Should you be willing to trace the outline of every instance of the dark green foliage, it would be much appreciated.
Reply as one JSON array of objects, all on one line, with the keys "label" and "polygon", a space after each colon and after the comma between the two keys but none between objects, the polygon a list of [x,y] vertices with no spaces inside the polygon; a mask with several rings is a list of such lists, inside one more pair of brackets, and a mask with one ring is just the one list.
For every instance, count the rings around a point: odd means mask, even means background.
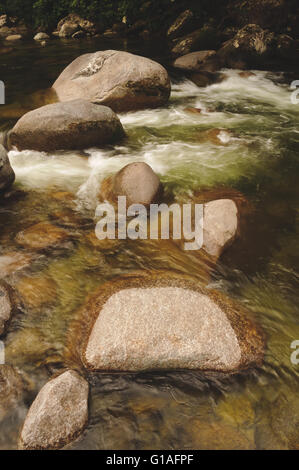
[{"label": "dark green foliage", "polygon": [[215,3],[222,3],[218,0],[150,0],[146,1],[138,0],[0,0],[0,14],[6,14],[20,18],[26,22],[35,26],[51,27],[55,27],[58,21],[69,13],[74,12],[85,18],[108,25],[121,20],[125,16],[129,24],[133,24],[136,20],[145,20],[148,24],[150,28],[153,23],[154,30],[162,26],[166,27],[165,21],[169,23],[180,13],[187,8],[192,8],[198,17],[203,14],[201,13],[210,9],[215,9]]}]

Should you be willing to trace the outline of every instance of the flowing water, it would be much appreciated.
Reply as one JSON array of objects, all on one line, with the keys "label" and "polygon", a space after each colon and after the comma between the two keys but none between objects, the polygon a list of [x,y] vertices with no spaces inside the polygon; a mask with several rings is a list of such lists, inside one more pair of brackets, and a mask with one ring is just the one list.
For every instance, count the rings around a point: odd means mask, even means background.
[{"label": "flowing water", "polygon": [[[185,79],[173,77],[171,101],[164,108],[121,114],[120,118],[128,136],[122,144],[104,149],[88,149],[84,152],[59,152],[52,154],[10,151],[9,157],[16,174],[15,192],[0,209],[0,254],[10,256],[14,252],[29,254],[15,243],[15,234],[39,222],[50,222],[62,225],[71,233],[72,241],[65,246],[46,255],[34,255],[28,266],[7,278],[27,300],[12,324],[5,342],[7,362],[24,370],[28,378],[30,393],[17,412],[0,423],[0,448],[15,448],[18,432],[30,403],[50,374],[65,366],[80,367],[68,360],[67,345],[69,327],[86,296],[105,280],[138,269],[174,269],[202,280],[202,261],[192,254],[160,244],[124,242],[100,251],[90,240],[95,225],[93,218],[100,183],[104,177],[135,161],[145,161],[158,173],[168,193],[177,197],[208,189],[231,188],[244,194],[252,208],[246,231],[223,256],[213,273],[210,285],[228,293],[248,307],[263,327],[267,337],[267,353],[261,369],[231,376],[193,372],[177,372],[130,374],[96,374],[89,377],[91,388],[89,425],[81,438],[69,447],[75,449],[288,449],[299,448],[299,401],[297,393],[299,366],[291,362],[291,343],[299,338],[299,269],[299,198],[298,181],[299,105],[292,104],[289,82],[282,73],[254,71],[254,75],[243,79],[236,70],[224,70],[225,78],[221,83],[202,88]],[[164,61],[164,50],[158,58],[154,47],[125,44],[54,41],[44,49],[40,45],[22,44],[14,51],[1,57],[0,77],[7,85],[8,115],[4,109],[0,126],[4,129],[13,125],[13,115],[35,104],[37,90],[49,87],[66,64],[83,52],[111,48],[126,49]],[[228,129],[223,146],[203,137],[204,131],[215,128]],[[186,111],[187,107],[201,108],[200,115]],[[41,289],[47,304],[39,303]]]}]

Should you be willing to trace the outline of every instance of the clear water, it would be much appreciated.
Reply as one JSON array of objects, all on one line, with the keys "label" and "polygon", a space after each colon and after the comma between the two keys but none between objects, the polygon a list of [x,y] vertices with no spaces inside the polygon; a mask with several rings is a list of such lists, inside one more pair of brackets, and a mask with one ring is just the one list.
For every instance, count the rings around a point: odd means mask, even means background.
[{"label": "clear water", "polygon": [[[88,427],[81,438],[69,447],[76,449],[254,449],[299,449],[299,405],[298,392],[299,365],[291,364],[291,342],[299,339],[299,314],[298,269],[299,249],[298,132],[299,106],[291,104],[288,80],[283,74],[255,71],[255,77],[241,78],[237,71],[225,70],[226,80],[202,89],[188,81],[173,76],[172,99],[164,108],[119,115],[129,138],[121,145],[102,150],[89,148],[84,152],[60,152],[50,154],[11,151],[9,157],[16,174],[16,189],[20,192],[0,209],[0,250],[2,254],[20,249],[13,238],[19,231],[41,221],[61,222],[65,217],[74,242],[63,251],[35,257],[29,267],[12,275],[8,280],[19,290],[24,278],[37,277],[55,285],[54,301],[38,308],[29,307],[14,320],[5,342],[7,362],[25,370],[31,383],[30,395],[14,414],[0,424],[0,448],[15,448],[19,430],[30,402],[51,373],[64,366],[78,367],[68,353],[68,334],[69,328],[86,296],[104,281],[132,270],[166,268],[189,273],[201,282],[205,268],[198,257],[165,244],[127,242],[104,252],[91,245],[87,236],[94,230],[93,217],[99,186],[103,178],[133,161],[145,161],[159,174],[168,192],[177,196],[205,189],[233,188],[244,193],[252,208],[246,231],[224,255],[213,273],[211,285],[228,293],[250,308],[267,334],[267,352],[263,368],[234,376],[179,372],[131,375],[105,374],[91,376],[90,419]],[[163,50],[157,58],[155,46],[86,42],[66,42],[62,44],[54,41],[46,48],[33,44],[21,45],[13,52],[1,57],[0,78],[7,83],[8,108],[0,108],[2,129],[13,124],[12,117],[35,105],[44,95],[36,91],[49,87],[63,67],[80,53],[107,48],[126,49],[164,61]],[[203,130],[222,128],[232,131],[230,140],[223,147],[202,139]],[[191,114],[184,110],[191,106],[203,109],[201,114]]]}]

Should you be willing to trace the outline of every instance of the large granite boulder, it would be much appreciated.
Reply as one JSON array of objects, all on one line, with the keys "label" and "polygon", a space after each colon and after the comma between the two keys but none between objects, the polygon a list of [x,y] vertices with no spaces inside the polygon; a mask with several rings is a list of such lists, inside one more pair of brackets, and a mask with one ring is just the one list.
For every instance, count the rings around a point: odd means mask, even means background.
[{"label": "large granite boulder", "polygon": [[10,134],[10,144],[21,150],[29,149],[48,152],[63,149],[82,149],[95,146],[99,147],[116,142],[124,136],[124,131],[120,122],[116,114],[109,107],[97,105],[81,99],[64,103],[56,103],[44,106],[25,114],[17,123]]},{"label": "large granite boulder", "polygon": [[59,376],[49,381],[40,391],[30,408],[24,423],[21,433],[19,445],[20,449],[31,450],[56,449],[64,446],[76,438],[83,430],[87,423],[88,417],[88,385],[84,378],[74,371],[68,370]]},{"label": "large granite boulder", "polygon": [[21,375],[17,369],[9,365],[0,365],[0,397],[1,395],[0,404],[0,422],[6,418],[10,414],[14,412],[23,399],[26,386],[23,380]]},{"label": "large granite boulder", "polygon": [[1,145],[0,146],[0,194],[6,191],[13,183],[15,179],[15,175],[13,170],[10,164],[5,148]]},{"label": "large granite boulder", "polygon": [[168,100],[170,95],[170,81],[167,71],[159,64],[149,59],[122,51],[108,50],[83,55],[79,57],[68,66],[57,79],[53,86],[59,100],[64,102],[79,98],[88,100],[94,103],[110,106],[115,112],[123,112],[140,109],[158,107],[165,104]]},{"label": "large granite boulder", "polygon": [[252,315],[242,307],[219,292],[202,287],[189,278],[177,277],[171,273],[158,272],[154,274],[138,273],[114,280],[102,285],[89,302],[82,313],[82,321],[80,331],[76,330],[73,340],[80,352],[83,363],[87,369],[107,371],[137,371],[167,369],[192,369],[231,372],[259,365],[263,359],[264,349],[263,335],[252,319]]}]

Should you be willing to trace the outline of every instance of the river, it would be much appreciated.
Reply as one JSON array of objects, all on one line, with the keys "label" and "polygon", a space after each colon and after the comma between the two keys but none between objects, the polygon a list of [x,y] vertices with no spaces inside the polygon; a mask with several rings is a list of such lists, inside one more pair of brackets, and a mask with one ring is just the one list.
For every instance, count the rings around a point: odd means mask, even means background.
[{"label": "river", "polygon": [[[102,150],[89,148],[84,152],[60,152],[49,154],[30,151],[10,151],[9,157],[16,176],[17,196],[0,209],[0,253],[20,250],[14,239],[18,232],[36,223],[69,216],[75,242],[63,252],[40,257],[25,270],[26,275],[46,278],[57,285],[55,303],[40,309],[30,309],[15,318],[5,341],[7,363],[24,369],[32,382],[32,397],[47,379],[49,372],[67,364],[68,329],[86,295],[107,279],[137,269],[174,269],[200,278],[201,266],[191,253],[162,251],[149,245],[141,246],[127,242],[103,254],[86,241],[85,235],[94,229],[93,218],[99,186],[104,177],[135,161],[145,161],[158,173],[168,192],[177,196],[205,189],[232,188],[243,193],[252,207],[247,232],[222,256],[209,285],[228,293],[252,310],[267,335],[267,350],[264,364],[260,369],[230,376],[186,371],[136,374],[99,374],[91,377],[90,420],[84,435],[69,447],[73,449],[292,449],[299,448],[299,402],[298,393],[299,365],[291,363],[291,343],[299,338],[299,186],[298,182],[299,106],[291,103],[290,81],[281,72],[253,71],[254,75],[243,79],[237,70],[223,70],[226,77],[222,82],[202,88],[185,79],[173,75],[171,100],[164,108],[121,114],[120,118],[128,137],[122,144]],[[1,56],[0,77],[6,84],[7,105],[16,102],[25,107],[34,92],[48,88],[67,64],[81,53],[110,48],[130,50],[166,63],[166,52],[155,44],[117,43],[99,40],[53,42],[45,47],[31,43],[20,44],[10,53]],[[16,449],[17,436],[29,403],[24,403],[11,418],[0,423],[0,449]],[[229,129],[225,146],[201,140],[201,132],[213,128]],[[13,125],[15,120],[1,117],[0,108],[0,130]],[[201,114],[188,113],[186,107],[201,108]],[[23,272],[12,278],[16,285],[22,280]]]}]

